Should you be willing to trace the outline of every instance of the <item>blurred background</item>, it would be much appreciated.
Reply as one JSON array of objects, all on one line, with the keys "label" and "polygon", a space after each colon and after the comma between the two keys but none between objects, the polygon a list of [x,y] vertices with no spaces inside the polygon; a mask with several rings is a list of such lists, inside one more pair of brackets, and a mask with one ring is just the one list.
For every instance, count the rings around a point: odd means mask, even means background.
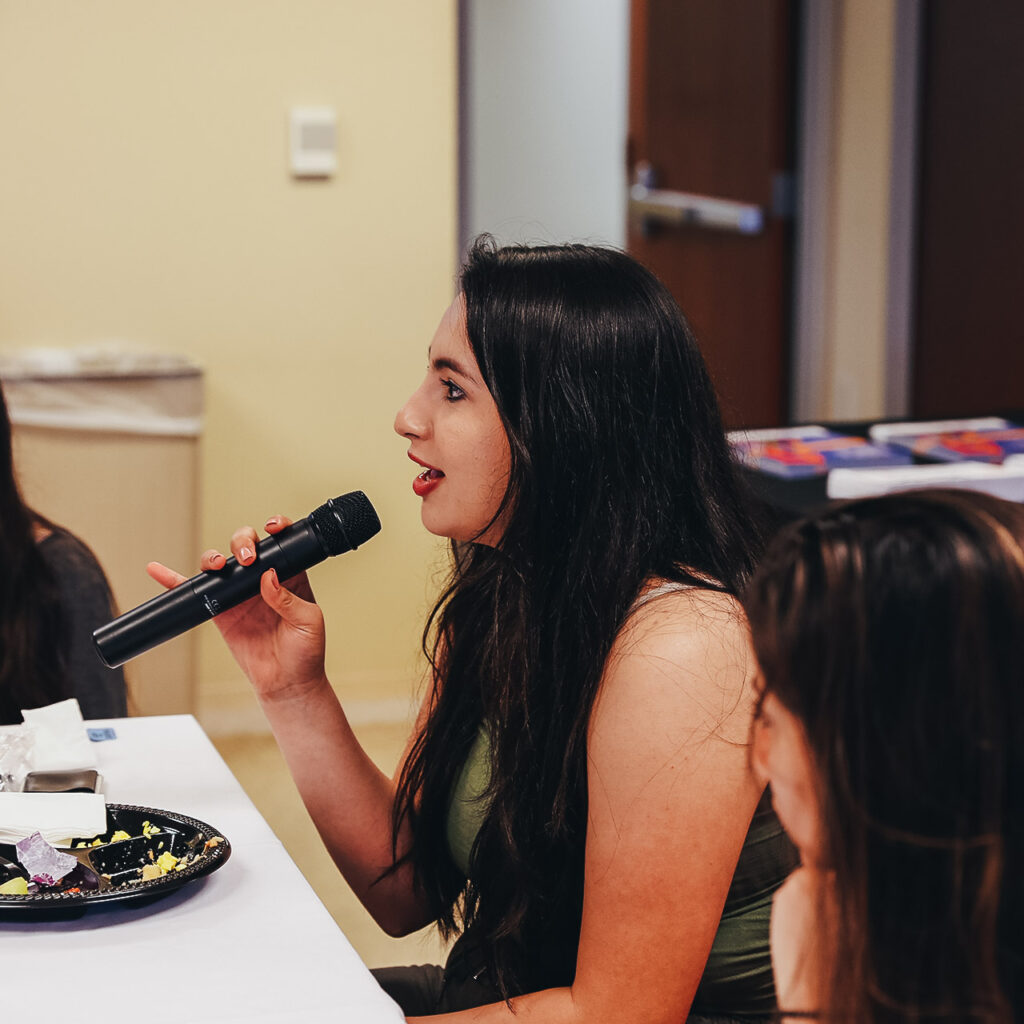
[{"label": "blurred background", "polygon": [[[330,496],[361,488],[377,507],[384,529],[366,548],[314,570],[313,583],[331,626],[327,668],[352,718],[388,771],[394,766],[420,679],[419,634],[444,564],[444,547],[422,530],[404,443],[391,432],[394,413],[422,376],[428,342],[452,294],[462,248],[483,230],[505,241],[591,241],[629,248],[668,282],[698,331],[731,427],[1023,409],[1024,339],[1014,303],[1024,272],[1020,241],[1024,226],[1024,8],[1014,0],[465,0],[318,0],[34,1],[0,0],[0,368],[15,424],[20,471],[28,500],[94,546],[124,610],[157,592],[143,568],[153,558],[192,572],[203,548],[226,545],[234,527],[280,512],[299,518]],[[195,713],[350,935],[354,935],[344,886],[324,859],[241,675],[208,625],[129,666],[136,714]],[[404,957],[405,948],[353,938],[371,964]]]}]

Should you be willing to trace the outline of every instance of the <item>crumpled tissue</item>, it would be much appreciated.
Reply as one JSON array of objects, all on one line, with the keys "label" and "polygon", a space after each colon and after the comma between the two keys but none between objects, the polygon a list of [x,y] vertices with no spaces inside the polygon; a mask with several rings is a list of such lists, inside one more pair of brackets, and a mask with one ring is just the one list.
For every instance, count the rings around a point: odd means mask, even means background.
[{"label": "crumpled tissue", "polygon": [[95,749],[89,740],[77,698],[67,700],[36,709],[21,710],[31,747],[30,756],[33,770],[62,770],[97,767]]}]

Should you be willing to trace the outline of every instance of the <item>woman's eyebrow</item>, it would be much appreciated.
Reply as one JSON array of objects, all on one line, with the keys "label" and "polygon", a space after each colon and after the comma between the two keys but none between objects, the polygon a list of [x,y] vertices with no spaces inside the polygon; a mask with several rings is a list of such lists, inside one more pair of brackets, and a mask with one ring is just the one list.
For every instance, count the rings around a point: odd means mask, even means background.
[{"label": "woman's eyebrow", "polygon": [[430,364],[433,370],[448,370],[457,374],[465,378],[470,382],[478,384],[479,382],[464,366],[457,361],[448,357],[440,356],[435,358],[431,357]]}]

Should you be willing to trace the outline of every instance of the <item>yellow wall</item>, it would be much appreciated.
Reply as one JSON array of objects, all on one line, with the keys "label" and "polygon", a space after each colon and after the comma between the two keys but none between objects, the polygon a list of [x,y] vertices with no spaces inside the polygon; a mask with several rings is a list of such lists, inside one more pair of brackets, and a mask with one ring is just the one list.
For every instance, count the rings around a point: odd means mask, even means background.
[{"label": "yellow wall", "polygon": [[[422,375],[428,341],[452,291],[455,266],[456,37],[454,0],[294,0],[287,4],[265,0],[94,0],[86,5],[59,0],[0,1],[0,346],[53,345],[76,347],[114,340],[191,355],[205,368],[207,418],[202,443],[200,546],[226,546],[232,527],[279,511],[301,517],[326,498],[355,488],[366,490],[383,519],[383,533],[364,548],[314,569],[313,582],[329,621],[329,668],[335,683],[357,703],[408,699],[436,544],[421,528],[403,443],[390,430],[395,410]],[[337,108],[339,171],[331,181],[292,180],[286,162],[286,113],[295,104],[327,104]],[[199,711],[217,728],[254,721],[246,685],[209,625],[200,640]],[[152,531],[151,555],[161,556],[161,537],[151,524],[125,521],[125,531]],[[166,494],[166,506],[175,515],[175,493]]]}]

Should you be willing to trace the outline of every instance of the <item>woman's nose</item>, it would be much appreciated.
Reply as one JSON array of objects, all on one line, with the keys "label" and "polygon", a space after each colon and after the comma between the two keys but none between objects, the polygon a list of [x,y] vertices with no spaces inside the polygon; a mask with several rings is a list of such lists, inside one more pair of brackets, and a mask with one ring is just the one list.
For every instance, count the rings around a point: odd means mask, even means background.
[{"label": "woman's nose", "polygon": [[417,390],[398,411],[394,423],[394,430],[401,436],[409,438],[421,438],[427,433],[427,423],[419,402],[416,401],[421,391]]}]

